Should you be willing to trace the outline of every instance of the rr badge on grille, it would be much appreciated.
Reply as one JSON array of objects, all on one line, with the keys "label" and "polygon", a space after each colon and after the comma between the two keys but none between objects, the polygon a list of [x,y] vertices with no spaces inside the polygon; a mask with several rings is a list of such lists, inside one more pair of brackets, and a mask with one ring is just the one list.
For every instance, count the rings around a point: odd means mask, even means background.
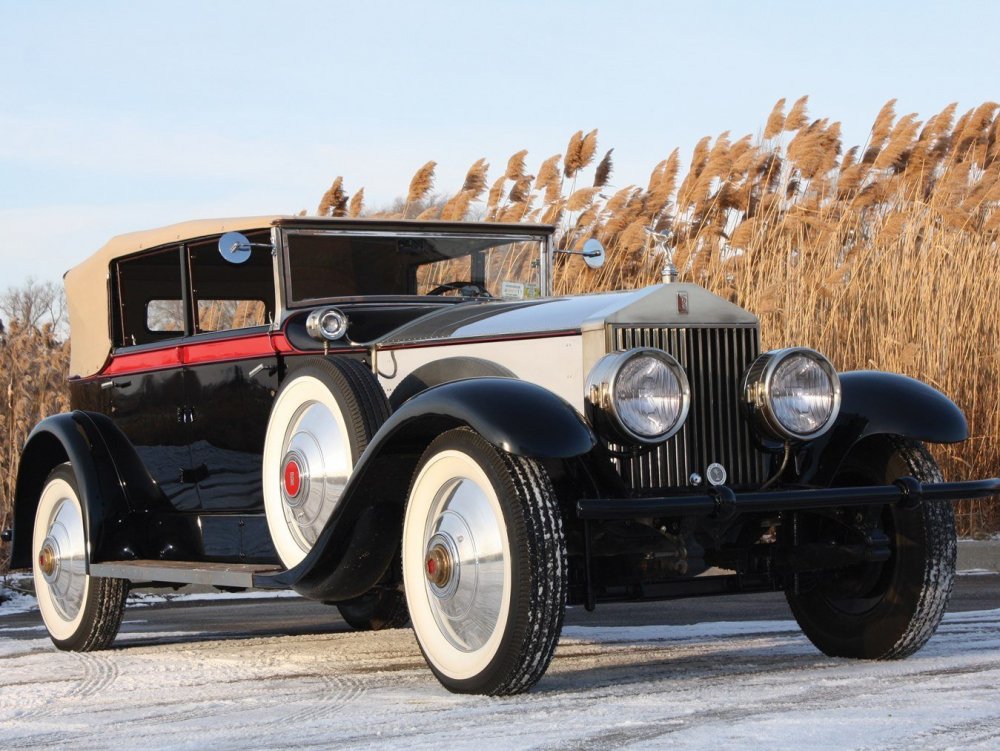
[{"label": "rr badge on grille", "polygon": [[689,301],[688,294],[684,292],[677,293],[677,308],[679,314],[689,314]]},{"label": "rr badge on grille", "polygon": [[723,485],[727,479],[727,472],[724,466],[718,463],[711,463],[706,469],[706,478],[711,485],[716,486]]}]

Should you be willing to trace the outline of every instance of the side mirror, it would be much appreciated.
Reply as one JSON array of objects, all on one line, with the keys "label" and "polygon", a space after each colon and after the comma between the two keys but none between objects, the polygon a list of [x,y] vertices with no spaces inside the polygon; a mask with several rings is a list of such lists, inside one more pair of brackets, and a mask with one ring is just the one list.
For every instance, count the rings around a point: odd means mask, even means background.
[{"label": "side mirror", "polygon": [[227,261],[234,264],[239,264],[243,263],[249,259],[253,246],[244,234],[237,232],[229,232],[222,235],[219,240],[218,246],[221,256]]},{"label": "side mirror", "polygon": [[604,247],[600,241],[595,238],[590,238],[584,244],[582,254],[586,263],[590,268],[595,269],[601,268],[604,264],[606,256]]},{"label": "side mirror", "polygon": [[584,243],[582,251],[557,250],[553,251],[558,254],[582,256],[586,264],[592,269],[597,269],[602,267],[605,261],[605,251],[601,242],[595,238],[591,238]]}]

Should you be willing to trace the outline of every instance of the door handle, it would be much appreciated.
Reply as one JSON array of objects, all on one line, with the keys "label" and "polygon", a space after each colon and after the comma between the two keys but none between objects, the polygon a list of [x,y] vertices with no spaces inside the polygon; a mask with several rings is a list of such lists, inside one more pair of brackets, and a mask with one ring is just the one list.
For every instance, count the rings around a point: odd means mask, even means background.
[{"label": "door handle", "polygon": [[267,375],[270,376],[274,374],[276,368],[272,366],[270,367],[262,363],[259,363],[248,372],[248,378],[253,378],[266,371]]},{"label": "door handle", "polygon": [[109,380],[101,383],[99,387],[103,390],[107,390],[113,388],[127,388],[133,383],[129,380],[119,381]]}]

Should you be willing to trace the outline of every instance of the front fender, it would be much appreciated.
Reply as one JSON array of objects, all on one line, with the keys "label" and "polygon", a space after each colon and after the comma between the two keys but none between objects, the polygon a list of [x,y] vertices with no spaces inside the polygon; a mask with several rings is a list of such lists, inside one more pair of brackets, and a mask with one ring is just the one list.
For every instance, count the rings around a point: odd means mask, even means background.
[{"label": "front fender", "polygon": [[968,439],[968,424],[962,411],[945,395],[923,382],[898,374],[874,371],[853,371],[840,374],[842,393],[841,411],[833,428],[821,438],[807,445],[800,458],[800,480],[805,483],[824,486],[829,484],[846,457],[858,442],[872,435],[896,435],[931,443],[954,443]]},{"label": "front fender", "polygon": [[596,445],[596,437],[582,417],[564,400],[540,386],[515,379],[489,377],[455,381],[430,388],[407,400],[383,425],[360,458],[329,521],[305,559],[296,566],[277,575],[255,577],[255,586],[266,588],[292,588],[304,596],[331,601],[344,601],[365,593],[380,580],[392,562],[400,542],[407,488],[423,451],[435,436],[455,427],[468,426],[492,444],[509,453],[539,459],[565,459],[586,454]]},{"label": "front fender", "polygon": [[482,377],[450,382],[426,390],[404,403],[389,419],[374,440],[380,443],[384,432],[386,438],[400,430],[406,431],[408,424],[426,421],[468,425],[490,442],[510,454],[541,459],[571,458],[589,452],[596,444],[596,437],[581,415],[564,400],[541,386],[512,378]]}]

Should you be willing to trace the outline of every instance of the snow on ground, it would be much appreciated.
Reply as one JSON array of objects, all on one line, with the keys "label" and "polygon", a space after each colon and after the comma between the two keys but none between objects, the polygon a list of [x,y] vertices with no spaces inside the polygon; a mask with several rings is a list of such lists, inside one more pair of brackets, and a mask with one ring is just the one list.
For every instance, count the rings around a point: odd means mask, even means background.
[{"label": "snow on ground", "polygon": [[997,748],[1000,743],[1000,610],[949,614],[937,635],[918,655],[900,662],[868,663],[828,658],[816,652],[790,620],[617,628],[567,627],[549,672],[529,695],[500,699],[449,694],[431,676],[410,631],[221,639],[194,631],[122,634],[113,650],[87,654],[58,652],[47,639],[5,639],[0,617],[0,744],[5,748],[142,749],[353,748],[459,749],[526,748],[581,749],[733,748],[826,749]]},{"label": "snow on ground", "polygon": [[[298,594],[292,591],[260,591],[226,592],[161,593],[131,592],[128,596],[128,609],[175,601],[184,602],[207,601],[223,601],[227,600],[240,601],[251,599],[272,599],[286,597],[298,598]],[[0,586],[0,616],[26,613],[37,610],[37,599],[26,591],[7,589]],[[5,630],[0,626],[0,636]]]}]

